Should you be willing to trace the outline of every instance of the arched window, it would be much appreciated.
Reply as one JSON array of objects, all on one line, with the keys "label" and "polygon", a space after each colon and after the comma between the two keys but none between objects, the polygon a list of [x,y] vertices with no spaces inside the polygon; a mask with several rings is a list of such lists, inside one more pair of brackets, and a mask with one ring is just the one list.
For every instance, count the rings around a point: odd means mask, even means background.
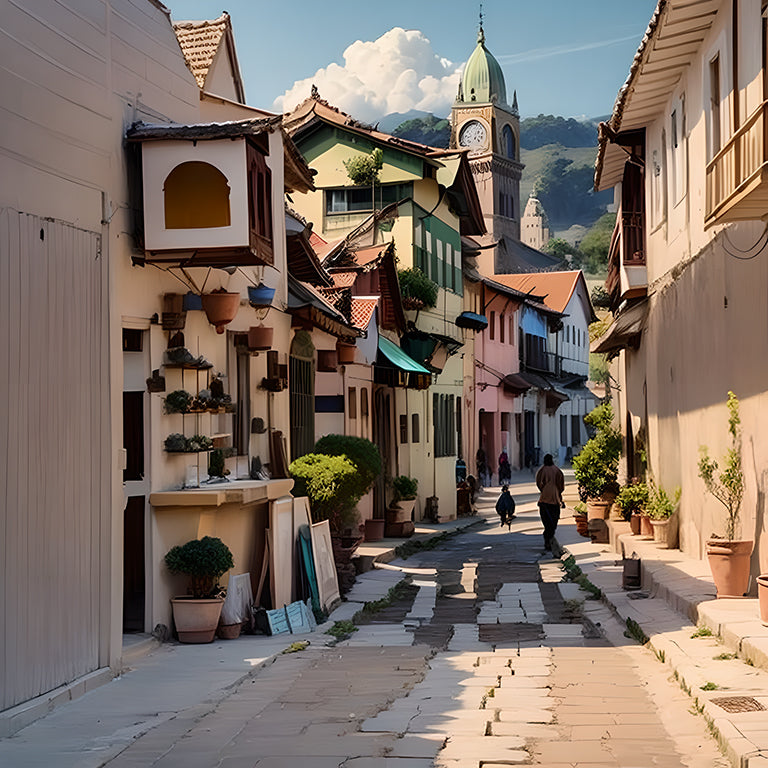
[{"label": "arched window", "polygon": [[516,159],[516,146],[514,133],[509,125],[505,125],[502,132],[503,144],[505,156],[511,159]]},{"label": "arched window", "polygon": [[222,227],[230,226],[231,221],[229,197],[230,191],[226,176],[214,166],[200,161],[189,161],[176,166],[166,177],[163,189],[164,199],[165,225],[166,229],[188,229]]}]

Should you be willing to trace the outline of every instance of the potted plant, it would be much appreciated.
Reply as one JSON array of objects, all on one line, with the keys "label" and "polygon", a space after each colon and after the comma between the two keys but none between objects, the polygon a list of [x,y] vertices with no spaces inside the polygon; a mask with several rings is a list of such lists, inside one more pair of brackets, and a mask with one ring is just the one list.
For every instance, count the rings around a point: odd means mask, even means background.
[{"label": "potted plant", "polygon": [[671,521],[680,499],[681,490],[678,486],[670,497],[662,487],[652,482],[649,487],[648,496],[647,510],[653,530],[654,541],[665,548],[669,548],[672,542],[671,531]]},{"label": "potted plant", "polygon": [[[382,471],[382,464],[380,451],[374,443],[364,438],[337,434],[329,434],[318,440],[314,447],[314,452],[336,456],[344,456],[350,460],[358,471],[354,484],[354,506],[369,491]],[[381,519],[365,520],[365,537],[367,541],[377,540],[383,537],[385,520]]]},{"label": "potted plant", "polygon": [[610,402],[597,407],[584,418],[584,422],[595,430],[594,436],[590,438],[573,460],[574,473],[578,484],[580,499],[587,504],[589,519],[606,519],[617,490],[618,466],[622,445],[620,432],[613,424],[614,414]]},{"label": "potted plant", "polygon": [[164,406],[166,414],[185,414],[189,412],[194,400],[193,396],[188,392],[184,390],[176,390],[167,394],[164,400]]},{"label": "potted plant", "polygon": [[240,293],[228,292],[222,288],[202,295],[202,306],[210,323],[214,325],[218,334],[223,334],[225,330],[225,326],[231,322],[235,317],[239,308],[240,298]]},{"label": "potted plant", "polygon": [[256,286],[248,286],[248,294],[249,302],[253,307],[258,308],[269,307],[277,289],[271,288],[261,283]]},{"label": "potted plant", "polygon": [[578,534],[584,537],[589,537],[588,528],[588,517],[586,504],[582,502],[578,502],[574,507],[574,515],[573,515]]},{"label": "potted plant", "polygon": [[392,480],[394,494],[392,504],[386,514],[385,535],[390,536],[410,536],[414,530],[412,519],[418,491],[418,479],[404,475],[399,475]]},{"label": "potted plant", "polygon": [[174,620],[180,642],[187,643],[207,643],[213,641],[224,601],[218,582],[221,576],[234,566],[232,552],[219,538],[207,536],[200,539],[194,539],[183,545],[173,547],[165,556],[165,565],[172,574],[185,574],[188,578],[188,595],[171,598]]},{"label": "potted plant", "polygon": [[403,307],[408,310],[416,310],[433,307],[437,304],[438,287],[418,266],[398,271],[398,275],[402,299]]},{"label": "potted plant", "polygon": [[630,529],[632,533],[636,535],[641,532],[641,515],[646,512],[649,498],[648,486],[643,481],[635,480],[634,482],[622,488],[616,498],[615,503],[622,515],[624,520],[630,522]]},{"label": "potted plant", "polygon": [[272,348],[274,328],[265,326],[251,326],[248,331],[248,349],[252,351],[263,350],[268,350]]},{"label": "potted plant", "polygon": [[744,482],[741,453],[741,427],[738,398],[729,390],[727,403],[728,413],[728,426],[731,443],[722,460],[722,470],[716,460],[710,458],[707,447],[701,445],[697,471],[708,492],[724,506],[727,514],[724,538],[713,534],[706,542],[706,550],[718,597],[743,596],[748,589],[750,561],[753,544],[752,540],[739,540],[735,538],[741,504],[744,492]]}]

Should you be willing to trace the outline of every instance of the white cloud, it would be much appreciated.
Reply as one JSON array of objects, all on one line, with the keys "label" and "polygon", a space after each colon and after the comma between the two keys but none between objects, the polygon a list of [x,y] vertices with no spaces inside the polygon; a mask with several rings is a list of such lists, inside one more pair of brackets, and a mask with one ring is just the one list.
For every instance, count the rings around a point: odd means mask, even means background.
[{"label": "white cloud", "polygon": [[457,65],[435,53],[429,40],[421,31],[395,27],[374,41],[355,41],[343,53],[344,65],[333,63],[320,69],[311,77],[298,81],[280,97],[275,100],[273,107],[276,111],[288,111],[309,96],[312,84],[316,85],[322,98],[356,118],[365,121],[374,121],[391,112],[406,112],[412,108],[444,115],[448,113],[456,95],[462,65]]}]

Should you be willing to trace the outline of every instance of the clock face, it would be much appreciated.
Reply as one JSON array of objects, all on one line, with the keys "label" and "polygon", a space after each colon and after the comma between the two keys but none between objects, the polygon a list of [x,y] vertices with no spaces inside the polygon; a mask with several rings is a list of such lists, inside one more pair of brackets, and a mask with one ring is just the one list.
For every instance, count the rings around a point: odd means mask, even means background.
[{"label": "clock face", "polygon": [[466,123],[462,128],[460,132],[459,142],[462,147],[477,148],[485,145],[487,133],[485,126],[476,120],[473,120]]}]

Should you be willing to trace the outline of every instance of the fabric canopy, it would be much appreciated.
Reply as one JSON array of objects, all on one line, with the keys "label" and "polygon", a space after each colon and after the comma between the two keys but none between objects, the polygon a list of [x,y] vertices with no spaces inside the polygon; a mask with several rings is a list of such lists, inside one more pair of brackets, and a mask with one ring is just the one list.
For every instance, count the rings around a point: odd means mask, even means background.
[{"label": "fabric canopy", "polygon": [[383,336],[379,336],[378,343],[378,349],[387,359],[391,364],[400,369],[409,373],[414,373],[431,375],[430,371],[416,362],[410,357],[399,347]]},{"label": "fabric canopy", "polygon": [[486,316],[470,312],[463,312],[457,316],[455,323],[459,327],[467,328],[475,330],[484,330],[488,325],[488,320]]},{"label": "fabric canopy", "polygon": [[644,328],[648,312],[648,300],[642,300],[619,313],[615,316],[614,321],[604,333],[591,344],[590,352],[602,353],[615,356],[620,350],[630,346],[636,345]]}]

